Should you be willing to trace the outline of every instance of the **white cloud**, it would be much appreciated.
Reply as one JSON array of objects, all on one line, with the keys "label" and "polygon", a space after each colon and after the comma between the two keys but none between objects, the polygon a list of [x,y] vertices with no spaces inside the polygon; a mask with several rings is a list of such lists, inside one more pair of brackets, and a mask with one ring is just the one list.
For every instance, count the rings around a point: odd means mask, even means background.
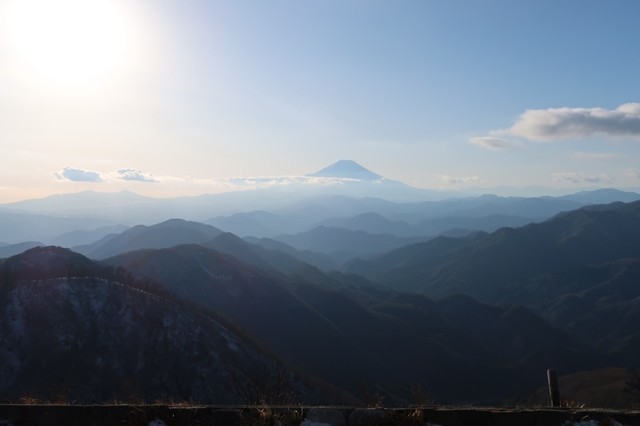
[{"label": "white cloud", "polygon": [[613,138],[626,138],[640,139],[640,103],[625,103],[612,110],[601,108],[555,108],[527,110],[521,114],[513,125],[506,129],[493,130],[486,136],[472,138],[470,142],[483,147],[496,150],[517,146],[518,142],[510,138],[520,138],[540,142],[552,142],[570,139],[582,139],[597,135]]},{"label": "white cloud", "polygon": [[469,142],[476,145],[486,149],[495,150],[500,150],[513,148],[521,145],[518,142],[502,138],[491,136],[484,136],[482,137],[475,137],[471,138]]},{"label": "white cloud", "polygon": [[557,182],[566,183],[611,183],[615,180],[606,173],[602,173],[598,175],[588,175],[584,173],[580,172],[560,172],[552,174],[553,180]]},{"label": "white cloud", "polygon": [[144,172],[140,170],[134,169],[118,169],[114,174],[117,179],[129,181],[148,182],[154,183],[159,181],[154,178],[152,174]]},{"label": "white cloud", "polygon": [[640,137],[640,103],[626,103],[613,110],[609,110],[602,108],[552,108],[540,110],[526,110],[508,131],[511,135],[535,141],[556,141],[566,139],[584,138],[598,134],[610,137],[631,137],[636,138]]},{"label": "white cloud", "polygon": [[435,174],[434,177],[441,182],[447,184],[452,184],[457,185],[486,183],[486,180],[477,176],[455,177],[443,174]]},{"label": "white cloud", "polygon": [[91,171],[75,168],[69,167],[65,167],[63,170],[53,173],[56,178],[63,180],[67,180],[79,182],[103,182],[104,180],[99,172]]},{"label": "white cloud", "polygon": [[135,169],[120,169],[110,173],[103,173],[96,171],[91,171],[78,168],[66,167],[62,170],[52,174],[59,179],[80,182],[102,182],[116,180],[134,181],[143,182],[159,182],[151,174]]}]

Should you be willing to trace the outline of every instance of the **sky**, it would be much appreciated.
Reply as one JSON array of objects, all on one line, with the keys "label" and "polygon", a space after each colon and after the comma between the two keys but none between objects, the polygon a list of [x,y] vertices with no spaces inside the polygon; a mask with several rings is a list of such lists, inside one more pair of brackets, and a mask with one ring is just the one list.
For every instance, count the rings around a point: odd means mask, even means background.
[{"label": "sky", "polygon": [[266,177],[299,176],[312,173],[340,159],[352,159],[378,174],[421,188],[457,189],[475,187],[640,188],[640,24],[640,2],[589,0],[401,0],[285,0],[261,1],[169,0],[0,0],[0,199],[0,203],[85,190],[112,192],[125,189],[155,197],[202,194],[245,188]]}]

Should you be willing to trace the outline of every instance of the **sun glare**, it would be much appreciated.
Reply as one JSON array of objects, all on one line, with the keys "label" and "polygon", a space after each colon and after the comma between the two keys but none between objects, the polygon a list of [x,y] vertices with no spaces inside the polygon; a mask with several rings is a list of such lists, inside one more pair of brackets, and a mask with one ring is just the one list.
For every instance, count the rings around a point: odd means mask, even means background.
[{"label": "sun glare", "polygon": [[100,82],[112,76],[123,64],[126,47],[126,34],[123,16],[113,2],[106,0],[15,0],[10,6],[8,15],[10,35],[14,47],[30,69],[40,77],[55,83],[67,85],[82,85]]}]

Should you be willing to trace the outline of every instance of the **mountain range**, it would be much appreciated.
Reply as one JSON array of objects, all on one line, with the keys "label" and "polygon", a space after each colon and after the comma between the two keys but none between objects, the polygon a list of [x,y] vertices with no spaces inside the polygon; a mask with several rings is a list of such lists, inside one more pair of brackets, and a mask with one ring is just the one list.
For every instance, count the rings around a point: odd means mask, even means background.
[{"label": "mountain range", "polygon": [[[343,389],[332,395],[362,395],[364,386],[396,403],[409,400],[412,386],[419,384],[438,400],[444,402],[467,400],[496,401],[534,386],[539,377],[534,373],[550,362],[566,373],[601,365],[598,357],[583,348],[564,333],[522,308],[494,308],[467,298],[457,297],[435,302],[418,295],[386,290],[357,277],[339,274],[327,275],[309,265],[291,274],[266,267],[261,269],[238,260],[234,257],[200,245],[191,244],[159,249],[135,250],[104,261],[107,266],[102,266],[68,250],[55,248],[36,248],[2,262],[4,297],[3,322],[8,329],[4,343],[10,352],[15,350],[10,342],[35,340],[34,345],[51,345],[61,357],[49,360],[39,369],[28,364],[13,366],[20,371],[36,371],[53,380],[41,368],[55,368],[64,359],[73,359],[88,376],[76,376],[64,369],[72,377],[63,384],[71,389],[78,380],[98,380],[89,375],[113,374],[108,370],[95,370],[86,361],[96,357],[93,344],[133,345],[126,337],[147,335],[166,343],[171,337],[156,337],[158,332],[128,320],[126,306],[134,306],[141,311],[134,315],[147,318],[153,324],[166,324],[160,331],[188,334],[176,319],[154,320],[154,307],[129,299],[119,303],[120,291],[130,294],[130,288],[142,290],[141,296],[184,307],[183,299],[189,301],[187,308],[243,330],[299,371],[328,383],[324,389]],[[42,321],[59,324],[60,332],[82,346],[59,349],[32,324],[24,331],[23,319],[13,319],[24,310],[28,312],[43,311]],[[184,338],[175,340],[175,362],[191,363],[187,354],[179,351],[191,346]],[[4,386],[10,396],[29,391],[33,385],[17,386],[23,376],[18,376]],[[175,225],[192,230],[193,224],[182,220],[155,229],[173,234]],[[104,349],[102,356],[108,366],[126,362]],[[140,386],[136,391],[151,397],[167,396]],[[86,391],[85,397],[103,401],[106,394]],[[219,400],[217,395],[196,393],[196,398]],[[116,383],[105,389],[119,395],[120,384]],[[144,378],[143,370],[122,370]],[[162,378],[166,390],[175,376]],[[155,360],[143,351],[136,359]],[[191,373],[178,369],[180,376],[193,377]],[[16,296],[11,288],[27,289]],[[153,361],[160,370],[171,367]],[[483,331],[477,328],[479,324],[492,325]],[[23,348],[25,353],[36,349],[29,345]],[[171,353],[174,349],[166,347],[160,352]],[[221,349],[213,347],[209,351],[214,354]],[[146,347],[156,348],[157,343],[149,343]],[[496,375],[502,378],[498,381],[489,380]],[[13,337],[19,331],[27,334]],[[40,305],[46,300],[47,310]],[[251,245],[236,237],[238,242]]]},{"label": "mountain range", "polygon": [[[288,178],[281,184],[266,188],[175,198],[150,198],[127,191],[116,193],[101,193],[88,191],[72,194],[59,194],[39,199],[27,200],[0,205],[0,243],[14,243],[39,240],[45,244],[63,243],[68,246],[90,243],[92,241],[70,241],[63,238],[63,234],[79,230],[96,231],[101,228],[120,226],[150,225],[174,218],[203,222],[243,237],[272,238],[279,235],[306,232],[318,226],[335,226],[335,221],[346,220],[362,214],[376,214],[393,223],[400,222],[399,232],[392,226],[379,233],[372,229],[348,229],[406,237],[438,235],[452,228],[492,231],[501,226],[514,226],[546,219],[560,212],[575,209],[585,205],[620,201],[627,202],[640,199],[638,193],[607,189],[582,192],[559,197],[501,197],[490,195],[461,197],[459,192],[432,191],[413,187],[384,177],[349,160],[342,160],[319,171],[296,179]],[[408,224],[411,229],[407,230],[402,222]]]},{"label": "mountain range", "polygon": [[463,293],[486,303],[499,305],[517,303],[528,307],[549,321],[609,356],[619,365],[639,368],[640,340],[636,325],[640,319],[640,289],[637,285],[640,275],[640,249],[637,244],[640,237],[640,201],[587,207],[558,215],[542,223],[516,228],[504,228],[489,234],[481,233],[465,238],[439,238],[399,249],[369,260],[356,260],[346,266],[345,271],[361,274],[378,283],[406,291],[414,291],[437,298]]},{"label": "mountain range", "polygon": [[[0,214],[0,294],[0,390],[6,401],[30,395],[49,400],[69,399],[85,403],[102,402],[134,394],[147,401],[166,398],[216,403],[274,402],[337,403],[382,399],[395,406],[409,403],[418,389],[440,403],[532,401],[546,369],[553,366],[568,384],[598,376],[604,389],[617,389],[633,382],[640,357],[640,288],[640,194],[607,189],[553,197],[501,197],[493,195],[435,200],[436,195],[389,180],[350,161],[341,161],[282,187],[162,200],[127,194],[78,193],[3,205]],[[397,197],[386,200],[385,191],[393,191]]]},{"label": "mountain range", "polygon": [[[468,238],[454,239],[443,237],[399,249],[369,261],[371,267],[363,266],[363,262],[358,263],[357,272],[398,288],[417,290],[433,296],[438,296],[463,292],[492,303],[499,303],[505,300],[513,300],[513,290],[511,284],[525,278],[542,274],[559,272],[588,264],[608,262],[623,258],[640,256],[640,247],[635,243],[640,237],[640,202],[634,202],[588,207],[561,214],[541,223],[534,223],[518,228],[502,228],[492,233],[478,233]],[[443,250],[443,246],[455,247],[451,251]]]},{"label": "mountain range", "polygon": [[[0,353],[3,361],[0,367],[0,387],[4,401],[16,401],[23,397],[67,403],[99,403],[129,399],[151,402],[162,399],[239,404],[271,399],[276,403],[283,403],[281,392],[286,390],[292,398],[307,397],[324,403],[331,400],[330,388],[306,378],[291,370],[219,315],[197,306],[183,302],[148,282],[134,280],[123,271],[103,266],[69,250],[51,247],[33,249],[0,262]],[[245,389],[255,391],[255,400],[247,401]]]},{"label": "mountain range", "polygon": [[[353,394],[361,394],[364,383],[397,403],[410,399],[410,387],[420,382],[429,393],[442,402],[476,399],[481,395],[484,401],[497,400],[532,386],[539,379],[533,372],[544,368],[545,362],[551,362],[563,371],[574,371],[599,365],[598,359],[562,333],[523,308],[493,308],[468,298],[454,298],[435,303],[421,296],[385,290],[347,276],[331,277],[312,269],[287,276],[274,271],[256,269],[218,252],[194,244],[167,249],[130,252],[104,261],[109,264],[133,271],[140,278],[150,279],[179,296],[198,303],[223,315],[246,330],[294,366]],[[492,325],[479,334],[478,324]],[[495,374],[501,375],[498,383],[488,379]],[[472,311],[477,316],[470,321],[465,319]],[[475,377],[472,386],[465,377]]]}]

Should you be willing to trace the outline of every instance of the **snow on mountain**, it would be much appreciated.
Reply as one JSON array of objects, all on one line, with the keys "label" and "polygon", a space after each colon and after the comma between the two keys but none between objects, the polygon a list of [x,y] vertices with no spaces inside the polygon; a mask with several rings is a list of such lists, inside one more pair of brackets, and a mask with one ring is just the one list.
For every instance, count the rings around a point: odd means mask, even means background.
[{"label": "snow on mountain", "polygon": [[351,160],[341,160],[330,165],[315,173],[309,174],[306,176],[315,177],[329,177],[351,179],[365,181],[373,181],[385,179],[385,178],[365,168],[356,162]]}]

